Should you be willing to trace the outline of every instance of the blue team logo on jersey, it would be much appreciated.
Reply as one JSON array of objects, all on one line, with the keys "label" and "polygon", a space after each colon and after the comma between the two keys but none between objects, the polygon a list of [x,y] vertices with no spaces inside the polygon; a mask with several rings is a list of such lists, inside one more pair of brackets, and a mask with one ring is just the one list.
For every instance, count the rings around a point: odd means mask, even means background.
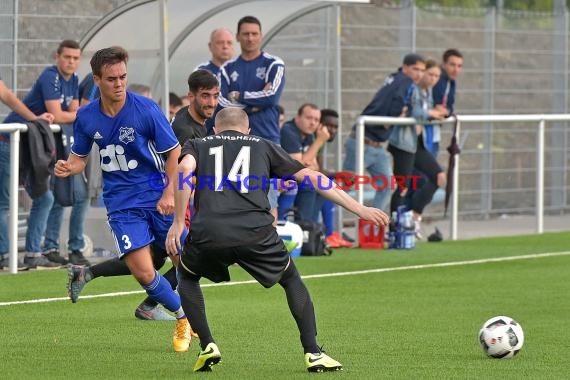
[{"label": "blue team logo on jersey", "polygon": [[119,132],[120,132],[119,139],[125,145],[135,140],[134,132],[134,128],[130,127],[120,127]]},{"label": "blue team logo on jersey", "polygon": [[266,67],[258,67],[256,70],[256,77],[257,77],[262,80],[264,80],[266,75]]}]

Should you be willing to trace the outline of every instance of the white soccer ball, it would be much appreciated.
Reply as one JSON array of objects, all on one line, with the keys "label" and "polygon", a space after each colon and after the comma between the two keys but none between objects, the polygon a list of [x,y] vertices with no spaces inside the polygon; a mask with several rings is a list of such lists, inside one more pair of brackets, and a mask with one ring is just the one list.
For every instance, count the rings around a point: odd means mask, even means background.
[{"label": "white soccer ball", "polygon": [[486,321],[483,325],[479,332],[479,341],[483,350],[489,357],[501,359],[511,358],[517,354],[523,346],[524,340],[524,335],[523,330],[520,324],[511,318],[506,316],[496,316]]}]

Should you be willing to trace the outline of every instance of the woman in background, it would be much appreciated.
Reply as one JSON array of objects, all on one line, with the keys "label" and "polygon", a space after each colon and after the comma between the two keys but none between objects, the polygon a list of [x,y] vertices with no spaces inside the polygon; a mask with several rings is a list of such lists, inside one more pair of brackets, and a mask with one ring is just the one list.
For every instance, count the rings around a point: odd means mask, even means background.
[{"label": "woman in background", "polygon": [[[411,207],[415,224],[416,236],[418,240],[422,238],[420,227],[421,216],[425,207],[430,203],[437,188],[445,185],[445,174],[433,156],[426,149],[422,135],[423,125],[396,125],[390,137],[388,149],[393,157],[393,170],[394,176],[402,176],[406,179],[405,186],[395,191],[392,195],[390,208],[391,212],[396,211],[399,206],[406,204],[406,195],[412,183],[409,178],[415,168],[424,174],[426,182],[420,189],[415,189],[416,193],[412,200]],[[440,105],[434,107],[431,89],[437,82],[441,74],[441,70],[436,61],[432,59],[427,59],[425,72],[419,83],[411,86],[406,97],[407,106],[403,111],[403,115],[409,115],[421,121],[446,118],[447,109]]]}]

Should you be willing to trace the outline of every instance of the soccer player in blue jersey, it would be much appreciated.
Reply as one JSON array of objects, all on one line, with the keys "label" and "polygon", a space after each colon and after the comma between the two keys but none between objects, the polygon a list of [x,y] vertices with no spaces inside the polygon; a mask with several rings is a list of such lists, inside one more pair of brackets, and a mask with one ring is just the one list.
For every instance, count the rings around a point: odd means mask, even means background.
[{"label": "soccer player in blue jersey", "polygon": [[[243,109],[248,115],[252,135],[260,136],[280,146],[280,133],[278,104],[285,85],[285,67],[282,59],[261,50],[262,38],[261,22],[255,17],[251,16],[245,16],[238,21],[236,40],[240,43],[241,53],[236,59],[229,61],[222,67],[220,75],[221,87],[221,93],[219,104],[221,108],[238,107]],[[277,218],[277,211],[279,191],[272,188],[268,194],[272,214]]]},{"label": "soccer player in blue jersey", "polygon": [[[173,339],[173,345],[176,352],[188,351],[191,338],[191,329],[180,303],[180,299],[168,282],[154,267],[149,244],[156,240],[162,247],[173,218],[174,201],[173,184],[164,182],[165,186],[156,186],[156,176],[166,173],[169,178],[174,178],[180,146],[167,120],[153,100],[126,91],[128,54],[123,48],[114,46],[96,51],[90,62],[95,82],[100,90],[100,98],[79,109],[74,126],[74,141],[68,161],[60,160],[55,165],[55,174],[61,178],[77,174],[84,170],[93,142],[98,145],[104,182],[103,197],[108,213],[108,222],[114,237],[119,256],[124,261],[135,278],[151,297],[175,314],[177,319]],[[79,267],[70,267],[70,283],[85,273]]]}]

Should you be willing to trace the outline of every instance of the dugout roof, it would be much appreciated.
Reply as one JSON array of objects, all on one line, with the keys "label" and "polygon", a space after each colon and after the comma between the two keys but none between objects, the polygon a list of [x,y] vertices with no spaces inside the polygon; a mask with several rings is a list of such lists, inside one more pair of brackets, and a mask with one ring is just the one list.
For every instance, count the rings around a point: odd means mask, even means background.
[{"label": "dugout roof", "polygon": [[[155,99],[160,97],[163,69],[161,55],[161,2],[166,1],[166,45],[168,49],[168,89],[179,94],[184,94],[188,91],[186,81],[188,76],[198,64],[209,60],[210,54],[207,45],[211,31],[220,27],[225,27],[235,33],[238,19],[246,15],[253,15],[259,18],[262,24],[265,45],[287,25],[306,14],[339,3],[335,1],[302,0],[135,0],[123,5],[104,17],[82,37],[83,57],[79,72],[81,77],[90,71],[89,61],[93,53],[101,48],[113,45],[124,46],[129,52],[129,83],[143,83],[151,86]],[[239,54],[239,45],[236,44],[236,54]],[[369,2],[356,0],[346,2]]]}]

